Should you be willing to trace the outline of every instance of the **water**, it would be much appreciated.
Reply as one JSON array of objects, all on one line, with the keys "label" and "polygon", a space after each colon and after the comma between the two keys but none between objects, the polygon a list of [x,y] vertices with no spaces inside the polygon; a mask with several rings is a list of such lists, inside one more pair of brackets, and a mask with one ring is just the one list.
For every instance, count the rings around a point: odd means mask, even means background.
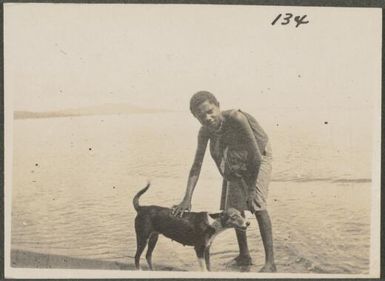
[{"label": "water", "polygon": [[[18,120],[14,121],[14,146],[12,216],[12,248],[26,251],[132,264],[136,246],[133,224],[135,213],[132,204],[133,195],[146,184],[147,179],[152,179],[152,187],[141,199],[141,204],[154,204],[168,206],[178,203],[182,198],[194,152],[199,125],[190,115],[183,113],[159,113],[155,114],[142,114]],[[367,273],[369,269],[371,158],[371,127],[346,124],[346,118],[334,118],[325,125],[323,118],[290,122],[270,116],[261,122],[271,138],[274,156],[274,169],[268,204],[273,226],[276,258],[279,272]],[[193,250],[160,237],[153,259],[155,268],[162,270],[199,270]],[[201,176],[194,195],[193,210],[218,211],[221,181],[210,156],[206,154]],[[226,265],[238,253],[234,232],[230,230],[217,237],[212,248],[212,270],[240,270]],[[255,265],[251,270],[256,270],[263,264],[264,254],[256,221],[250,216],[252,225],[248,233],[250,248]]]}]

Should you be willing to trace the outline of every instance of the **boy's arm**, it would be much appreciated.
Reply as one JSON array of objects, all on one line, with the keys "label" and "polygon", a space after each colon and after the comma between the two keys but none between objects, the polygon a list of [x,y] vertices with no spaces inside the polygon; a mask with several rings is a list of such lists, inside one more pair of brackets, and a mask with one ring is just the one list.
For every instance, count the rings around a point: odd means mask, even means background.
[{"label": "boy's arm", "polygon": [[250,153],[251,151],[253,161],[258,165],[261,161],[263,157],[258,145],[253,131],[246,116],[240,112],[239,111],[235,111],[231,113],[231,120],[232,120],[234,124],[234,128],[239,131],[240,134],[243,135],[248,145],[248,149]]},{"label": "boy's arm", "polygon": [[173,206],[172,210],[172,214],[178,216],[182,216],[184,211],[188,211],[191,210],[191,203],[193,192],[197,183],[199,177],[204,156],[209,138],[204,128],[202,127],[199,132],[198,137],[198,143],[193,164],[190,170],[185,195],[182,201],[179,205]]},{"label": "boy's arm", "polygon": [[239,133],[243,135],[248,145],[248,150],[251,154],[253,163],[256,168],[247,182],[243,179],[241,179],[241,183],[243,187],[247,193],[247,198],[248,196],[247,203],[249,208],[252,213],[255,211],[252,202],[256,192],[255,188],[259,169],[260,164],[262,160],[263,156],[256,141],[254,133],[251,127],[247,118],[243,114],[238,111],[234,111],[231,116],[237,130],[239,130]]}]

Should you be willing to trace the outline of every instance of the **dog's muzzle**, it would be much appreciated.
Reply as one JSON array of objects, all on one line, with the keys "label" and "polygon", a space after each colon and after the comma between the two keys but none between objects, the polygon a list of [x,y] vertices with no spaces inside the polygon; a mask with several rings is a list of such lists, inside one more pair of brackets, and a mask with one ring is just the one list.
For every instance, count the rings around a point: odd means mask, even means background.
[{"label": "dog's muzzle", "polygon": [[248,227],[250,224],[250,222],[246,222],[245,225],[246,226],[241,226],[235,227],[238,229],[242,231],[246,231]]}]

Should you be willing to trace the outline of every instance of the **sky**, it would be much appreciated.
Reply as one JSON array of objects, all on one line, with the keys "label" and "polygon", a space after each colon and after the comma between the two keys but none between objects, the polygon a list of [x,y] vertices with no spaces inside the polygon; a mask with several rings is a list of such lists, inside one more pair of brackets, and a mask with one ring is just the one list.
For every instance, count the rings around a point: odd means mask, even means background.
[{"label": "sky", "polygon": [[[372,8],[337,8],[250,6],[115,4],[24,4],[6,3],[4,10],[5,93],[10,99],[14,110],[46,111],[112,103],[129,103],[137,106],[178,110],[188,110],[189,99],[194,92],[201,90],[209,90],[217,96],[223,108],[245,108],[249,110],[307,110],[324,109],[349,110],[358,108],[369,112],[379,100],[381,75],[381,10]],[[306,15],[309,22],[296,28],[293,22],[287,25],[271,24],[278,14],[289,12],[298,15]]]}]

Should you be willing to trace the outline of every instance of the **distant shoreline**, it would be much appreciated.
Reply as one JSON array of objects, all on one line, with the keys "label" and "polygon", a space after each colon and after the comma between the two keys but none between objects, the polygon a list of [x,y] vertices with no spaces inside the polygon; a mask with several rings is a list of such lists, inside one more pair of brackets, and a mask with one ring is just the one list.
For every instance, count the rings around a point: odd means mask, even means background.
[{"label": "distant shoreline", "polygon": [[27,112],[29,113],[19,111],[15,111],[14,114],[14,120],[33,119],[45,119],[52,118],[73,117],[93,116],[106,115],[118,115],[139,114],[146,114],[159,113],[163,113],[174,112],[172,111],[161,111],[155,112],[151,111],[147,112],[133,112],[127,113],[129,112],[108,113],[94,113],[74,114],[66,113],[44,112]]},{"label": "distant shoreline", "polygon": [[68,117],[75,117],[80,116],[82,115],[68,114],[64,114],[56,113],[58,114],[46,112],[29,112],[19,111],[15,111],[14,114],[14,118],[15,120],[22,119],[38,119],[49,118]]},{"label": "distant shoreline", "polygon": [[52,111],[44,111],[40,112],[34,111],[28,111],[18,110],[14,111],[14,119],[32,119],[47,118],[70,117],[90,116],[101,115],[108,115],[131,114],[141,114],[156,113],[175,112],[172,110],[168,109],[146,108],[142,108],[128,104],[106,104],[101,106],[88,107],[73,109],[68,109]]}]

